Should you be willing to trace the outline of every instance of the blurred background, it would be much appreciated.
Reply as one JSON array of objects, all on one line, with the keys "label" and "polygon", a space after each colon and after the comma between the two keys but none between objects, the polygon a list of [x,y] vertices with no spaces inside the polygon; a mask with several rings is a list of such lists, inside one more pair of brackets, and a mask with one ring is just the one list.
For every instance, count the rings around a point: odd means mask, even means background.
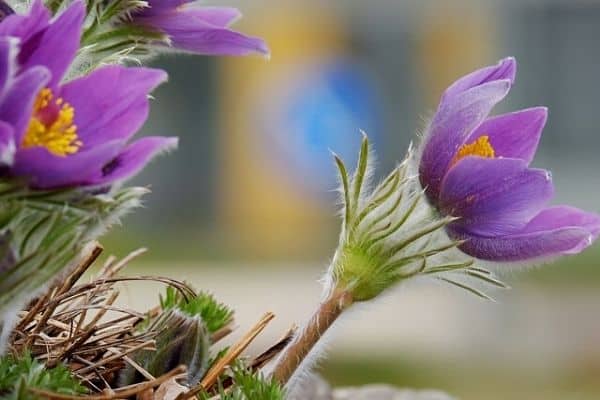
[{"label": "blurred background", "polygon": [[[275,311],[277,319],[263,335],[256,348],[272,344],[292,323],[305,320],[320,298],[318,280],[336,245],[338,230],[335,170],[330,150],[352,163],[355,159],[362,129],[369,134],[378,157],[377,175],[382,176],[398,162],[435,107],[443,89],[457,77],[511,54],[519,59],[518,82],[496,113],[542,104],[550,107],[550,117],[534,164],[552,170],[559,204],[565,202],[596,212],[600,211],[599,135],[600,2],[592,0],[439,1],[428,0],[244,1],[210,2],[238,6],[246,15],[235,28],[265,38],[273,51],[270,60],[251,58],[168,57],[154,63],[170,72],[170,82],[156,92],[151,117],[143,133],[180,136],[182,142],[176,154],[161,158],[136,179],[136,184],[151,185],[153,193],[146,198],[146,208],[131,216],[104,241],[109,253],[123,255],[143,245],[151,249],[133,268],[187,280],[199,288],[209,290],[236,309],[240,331],[246,329],[267,310]],[[513,289],[496,293],[497,303],[481,301],[460,291],[427,281],[401,286],[376,303],[355,311],[343,320],[330,341],[329,356],[319,369],[335,386],[383,382],[409,387],[442,389],[462,399],[600,399],[600,246],[555,264],[504,276]],[[143,307],[156,301],[154,287],[130,287],[124,300]]]}]

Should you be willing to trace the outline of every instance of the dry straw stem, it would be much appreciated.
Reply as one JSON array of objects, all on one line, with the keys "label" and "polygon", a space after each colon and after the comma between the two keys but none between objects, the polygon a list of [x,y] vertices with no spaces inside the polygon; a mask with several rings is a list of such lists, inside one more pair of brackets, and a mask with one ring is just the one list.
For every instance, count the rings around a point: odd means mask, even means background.
[{"label": "dry straw stem", "polygon": [[290,327],[286,333],[279,339],[277,343],[272,346],[254,359],[251,365],[251,370],[258,370],[264,366],[273,359],[291,342],[295,335],[298,328],[295,324]]}]

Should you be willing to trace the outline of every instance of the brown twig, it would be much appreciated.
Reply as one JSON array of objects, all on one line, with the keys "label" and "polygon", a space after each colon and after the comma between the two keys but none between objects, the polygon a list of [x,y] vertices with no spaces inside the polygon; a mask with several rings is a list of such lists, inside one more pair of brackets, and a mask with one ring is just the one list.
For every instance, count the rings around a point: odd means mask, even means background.
[{"label": "brown twig", "polygon": [[298,328],[295,324],[289,328],[283,336],[279,339],[277,343],[272,346],[258,356],[251,362],[250,367],[253,370],[257,370],[261,368],[278,355],[291,341],[294,337]]},{"label": "brown twig", "polygon": [[73,286],[89,268],[93,264],[103,251],[103,247],[97,242],[93,242],[92,246],[93,246],[89,252],[80,262],[75,268],[67,277],[61,287],[57,290],[56,295],[60,295],[70,290]]}]

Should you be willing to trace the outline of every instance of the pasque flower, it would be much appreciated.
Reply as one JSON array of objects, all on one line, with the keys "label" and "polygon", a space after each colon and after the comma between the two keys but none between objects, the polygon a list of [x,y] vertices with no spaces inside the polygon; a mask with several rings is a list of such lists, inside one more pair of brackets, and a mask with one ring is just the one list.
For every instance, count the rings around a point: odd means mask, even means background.
[{"label": "pasque flower", "polygon": [[172,46],[177,49],[200,54],[213,55],[246,55],[252,53],[268,55],[269,50],[265,42],[261,39],[245,35],[230,29],[231,24],[242,16],[237,9],[228,7],[210,7],[198,5],[196,1],[184,0],[147,0],[148,6],[131,16],[129,23],[155,29],[168,35]]},{"label": "pasque flower", "polygon": [[547,108],[535,107],[492,117],[488,116],[492,108],[506,96],[515,80],[516,60],[508,57],[497,64],[473,72],[457,80],[444,92],[437,110],[426,133],[418,166],[420,180],[429,201],[442,215],[458,218],[445,227],[451,239],[465,241],[459,246],[462,251],[476,258],[493,261],[517,261],[552,257],[557,255],[577,253],[590,245],[600,232],[600,216],[565,205],[547,207],[554,193],[550,172],[540,169],[530,168],[547,116]]},{"label": "pasque flower", "polygon": [[96,70],[88,75],[66,82],[62,82],[78,50],[85,9],[82,1],[76,1],[54,20],[40,0],[35,0],[28,15],[12,14],[0,23],[0,160],[7,175],[27,177],[32,186],[38,188],[51,188],[75,186],[103,186],[130,177],[142,169],[152,156],[177,144],[177,138],[147,137],[128,144],[129,140],[147,119],[149,92],[166,79],[166,73],[156,69],[107,66]]}]

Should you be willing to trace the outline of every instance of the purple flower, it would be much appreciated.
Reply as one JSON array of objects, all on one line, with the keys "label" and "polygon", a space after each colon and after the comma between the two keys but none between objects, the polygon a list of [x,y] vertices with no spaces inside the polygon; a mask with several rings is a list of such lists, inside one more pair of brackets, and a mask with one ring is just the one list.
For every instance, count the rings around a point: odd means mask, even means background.
[{"label": "purple flower", "polygon": [[269,50],[265,42],[261,39],[244,35],[228,28],[229,26],[242,16],[237,9],[226,7],[205,7],[197,5],[197,2],[188,0],[147,0],[149,6],[131,17],[130,23],[139,25],[158,30],[166,34],[169,38],[172,46],[178,49],[198,54],[213,55],[246,55],[252,53],[269,54]]},{"label": "purple flower", "polygon": [[158,153],[176,146],[177,138],[145,137],[128,145],[129,140],[146,120],[149,108],[148,93],[166,79],[166,73],[156,69],[109,66],[98,69],[86,76],[63,83],[63,78],[78,50],[85,9],[82,1],[76,1],[60,15],[53,20],[41,1],[36,0],[27,15],[12,14],[0,23],[0,162],[9,175],[27,177],[32,187],[43,189],[76,186],[104,186],[130,177],[139,172],[152,157]]},{"label": "purple flower", "polygon": [[492,117],[488,116],[494,105],[507,96],[516,74],[516,60],[508,57],[497,64],[473,72],[459,79],[445,91],[426,135],[419,165],[419,179],[429,201],[441,214],[459,218],[447,226],[447,231],[453,239],[465,241],[460,247],[466,253],[480,259],[495,261],[515,261],[547,258],[563,254],[578,253],[591,244],[600,234],[600,216],[568,206],[547,206],[553,195],[553,185],[549,171],[530,168],[547,116],[547,109],[541,106]]}]

